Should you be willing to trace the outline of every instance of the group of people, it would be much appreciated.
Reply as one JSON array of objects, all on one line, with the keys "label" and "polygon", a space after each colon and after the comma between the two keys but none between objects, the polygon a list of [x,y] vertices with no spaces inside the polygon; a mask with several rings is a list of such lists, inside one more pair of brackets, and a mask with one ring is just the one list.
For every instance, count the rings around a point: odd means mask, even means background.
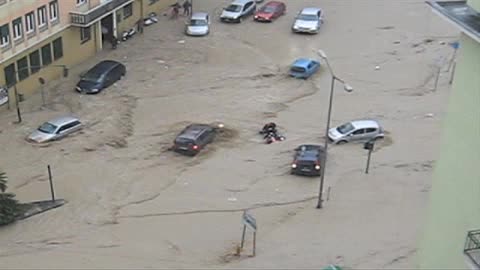
[{"label": "group of people", "polygon": [[277,126],[274,122],[270,122],[270,123],[265,124],[261,131],[258,132],[263,135],[264,135],[265,142],[268,144],[270,144],[277,141],[281,141],[285,140],[285,137],[280,135],[277,130]]},{"label": "group of people", "polygon": [[177,18],[179,14],[181,8],[183,8],[183,14],[184,16],[188,16],[191,14],[192,4],[190,0],[185,0],[181,6],[180,3],[176,2],[175,4],[171,5],[172,9],[172,18]]}]

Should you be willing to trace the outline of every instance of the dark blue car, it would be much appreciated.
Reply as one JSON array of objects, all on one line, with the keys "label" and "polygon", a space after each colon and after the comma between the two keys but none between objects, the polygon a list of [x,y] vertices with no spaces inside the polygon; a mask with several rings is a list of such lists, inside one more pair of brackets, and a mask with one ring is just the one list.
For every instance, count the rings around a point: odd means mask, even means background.
[{"label": "dark blue car", "polygon": [[300,58],[295,61],[291,66],[289,71],[289,75],[296,78],[307,79],[312,75],[317,72],[320,66],[319,62],[314,60],[302,58]]}]

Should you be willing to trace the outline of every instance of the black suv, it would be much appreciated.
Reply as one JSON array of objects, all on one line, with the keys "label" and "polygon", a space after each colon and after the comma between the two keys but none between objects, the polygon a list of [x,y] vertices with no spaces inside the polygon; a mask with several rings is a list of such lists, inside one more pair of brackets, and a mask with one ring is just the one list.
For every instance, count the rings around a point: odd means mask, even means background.
[{"label": "black suv", "polygon": [[299,145],[295,150],[294,159],[291,165],[291,174],[301,175],[318,176],[320,175],[321,169],[322,160],[324,157],[325,152],[323,147],[318,145]]},{"label": "black suv", "polygon": [[172,149],[176,152],[191,156],[195,156],[199,151],[214,140],[216,132],[216,129],[209,125],[203,124],[191,124],[178,134],[174,141]]}]

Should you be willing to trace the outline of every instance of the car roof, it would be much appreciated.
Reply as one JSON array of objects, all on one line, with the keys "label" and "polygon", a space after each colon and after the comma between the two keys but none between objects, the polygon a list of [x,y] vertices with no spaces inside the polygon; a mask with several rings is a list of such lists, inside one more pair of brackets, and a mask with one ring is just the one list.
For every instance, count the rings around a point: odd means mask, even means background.
[{"label": "car roof", "polygon": [[206,18],[208,15],[208,13],[204,12],[194,12],[193,14],[192,12],[191,19],[202,20],[206,19]]},{"label": "car roof", "polygon": [[60,126],[65,124],[68,123],[75,121],[79,121],[79,119],[72,116],[61,116],[63,117],[58,117],[50,120],[48,121],[47,122],[56,126]]},{"label": "car roof", "polygon": [[203,132],[207,129],[211,129],[213,128],[209,125],[205,124],[191,124],[184,129],[178,137],[187,139],[191,139],[193,140],[197,138],[197,136]]},{"label": "car roof", "polygon": [[379,128],[380,126],[378,122],[374,120],[353,120],[355,121],[351,121],[351,123],[356,129],[365,128]]},{"label": "car roof", "polygon": [[308,8],[303,8],[300,13],[302,14],[311,15],[317,15],[318,11],[322,11],[321,10],[320,8],[312,7],[306,7]]},{"label": "car roof", "polygon": [[264,6],[264,7],[269,6],[278,6],[283,4],[283,2],[275,1],[271,1],[267,2]]},{"label": "car roof", "polygon": [[301,151],[303,150],[297,150],[296,155],[296,159],[299,160],[315,160],[320,157],[321,154],[324,153],[323,147],[319,145],[307,144],[303,145],[301,145],[296,148],[299,149],[303,147],[304,147],[308,150]]},{"label": "car roof", "polygon": [[89,70],[87,72],[91,74],[93,73],[94,74],[102,73],[109,70],[118,65],[120,65],[122,64],[118,62],[113,60],[104,60],[98,63],[93,67]]},{"label": "car roof", "polygon": [[245,5],[247,3],[253,1],[251,0],[235,0],[230,4]]},{"label": "car roof", "polygon": [[300,58],[296,60],[295,61],[292,65],[295,66],[303,67],[307,67],[313,60],[305,58]]}]

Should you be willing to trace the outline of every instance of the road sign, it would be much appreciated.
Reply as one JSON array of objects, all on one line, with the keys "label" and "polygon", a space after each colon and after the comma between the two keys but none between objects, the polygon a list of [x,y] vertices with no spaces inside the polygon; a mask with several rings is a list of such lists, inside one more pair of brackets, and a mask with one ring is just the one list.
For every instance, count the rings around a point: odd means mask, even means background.
[{"label": "road sign", "polygon": [[245,211],[242,217],[242,220],[243,224],[249,227],[253,230],[256,231],[257,229],[256,221],[254,217],[253,216],[249,214]]}]

